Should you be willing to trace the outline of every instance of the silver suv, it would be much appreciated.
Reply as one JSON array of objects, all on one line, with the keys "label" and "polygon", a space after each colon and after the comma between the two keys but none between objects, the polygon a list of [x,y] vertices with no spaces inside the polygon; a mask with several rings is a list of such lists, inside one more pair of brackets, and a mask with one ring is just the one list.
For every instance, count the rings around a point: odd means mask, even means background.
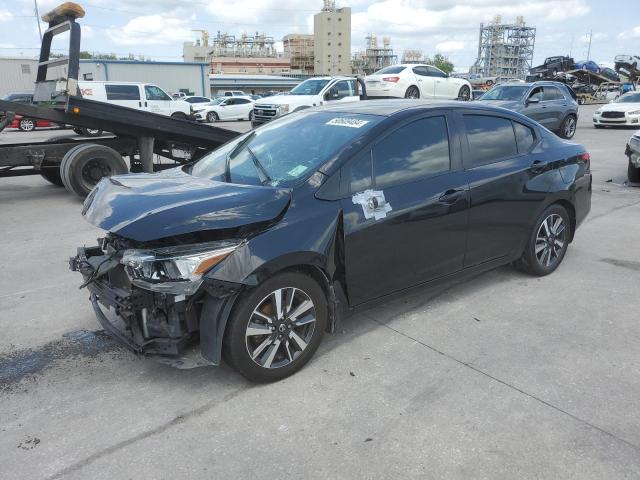
[{"label": "silver suv", "polygon": [[578,115],[578,107],[575,94],[569,87],[562,83],[541,81],[528,83],[508,83],[497,85],[480,97],[479,101],[485,103],[509,109],[520,113],[536,121],[562,138],[569,139],[573,137],[576,130]]}]

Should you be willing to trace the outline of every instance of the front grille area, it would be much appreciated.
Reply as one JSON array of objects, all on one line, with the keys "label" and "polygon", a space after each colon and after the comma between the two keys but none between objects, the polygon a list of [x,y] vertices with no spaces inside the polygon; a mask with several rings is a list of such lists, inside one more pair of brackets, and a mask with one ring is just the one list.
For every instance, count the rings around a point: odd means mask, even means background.
[{"label": "front grille area", "polygon": [[256,117],[269,118],[277,116],[277,106],[273,105],[255,105],[254,110],[254,114]]},{"label": "front grille area", "polygon": [[625,118],[625,112],[611,111],[606,111],[601,114],[602,118],[618,119]]}]

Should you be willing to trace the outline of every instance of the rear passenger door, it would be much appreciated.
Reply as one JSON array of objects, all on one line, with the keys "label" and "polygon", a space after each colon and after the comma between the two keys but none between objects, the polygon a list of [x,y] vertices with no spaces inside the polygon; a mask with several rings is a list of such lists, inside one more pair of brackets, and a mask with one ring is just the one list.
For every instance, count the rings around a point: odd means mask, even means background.
[{"label": "rear passenger door", "polygon": [[[113,84],[104,84],[107,102],[113,104],[136,109],[142,109],[142,102],[139,85]],[[87,98],[92,99],[88,95]]]},{"label": "rear passenger door", "polygon": [[523,249],[533,217],[545,199],[550,185],[547,177],[548,167],[536,152],[535,146],[538,141],[536,130],[527,125],[498,115],[468,111],[458,114],[465,133],[463,143],[464,163],[470,190],[470,201],[468,241],[464,267],[470,267],[501,258],[519,256]]},{"label": "rear passenger door", "polygon": [[563,118],[563,114],[567,105],[567,102],[564,96],[558,87],[548,85],[543,87],[543,102],[542,100],[543,107],[546,111],[546,119],[545,127],[551,130],[555,130],[559,129]]},{"label": "rear passenger door", "polygon": [[435,77],[431,76],[427,66],[420,66],[420,65],[412,68],[420,93],[420,98],[432,98],[436,96],[435,89]]},{"label": "rear passenger door", "polygon": [[341,200],[344,217],[345,252],[347,287],[351,303],[357,304],[461,270],[465,251],[468,208],[468,192],[464,172],[461,167],[458,136],[452,133],[447,112],[408,121],[388,133],[341,169],[342,191],[348,195]]}]

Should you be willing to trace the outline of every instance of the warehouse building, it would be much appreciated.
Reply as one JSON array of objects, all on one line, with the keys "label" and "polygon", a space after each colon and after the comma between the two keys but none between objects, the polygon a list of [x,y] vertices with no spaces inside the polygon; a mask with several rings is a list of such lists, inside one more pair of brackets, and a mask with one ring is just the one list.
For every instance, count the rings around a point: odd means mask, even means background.
[{"label": "warehouse building", "polygon": [[0,59],[0,97],[12,92],[29,92],[33,91],[37,67],[37,60],[31,58],[17,57],[4,57]]},{"label": "warehouse building", "polygon": [[244,74],[234,75],[227,74],[223,75],[210,75],[210,81],[211,95],[216,96],[220,91],[229,90],[241,90],[248,94],[263,94],[269,92],[287,92],[300,83],[303,79],[294,77],[287,77],[272,75],[252,75]]}]

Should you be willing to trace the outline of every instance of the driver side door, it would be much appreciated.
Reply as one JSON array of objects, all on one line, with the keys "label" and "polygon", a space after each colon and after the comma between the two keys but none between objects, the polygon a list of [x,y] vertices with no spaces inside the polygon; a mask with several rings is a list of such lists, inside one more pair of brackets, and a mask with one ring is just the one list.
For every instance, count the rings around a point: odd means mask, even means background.
[{"label": "driver side door", "polygon": [[171,103],[173,100],[160,88],[154,85],[145,85],[144,89],[145,95],[145,105],[146,109],[154,113],[170,116],[171,114]]},{"label": "driver side door", "polygon": [[457,92],[452,92],[452,82],[449,81],[447,74],[435,67],[431,66],[426,66],[427,70],[429,74],[434,80],[434,94],[436,98],[445,99],[452,99],[457,97]]},{"label": "driver side door", "polygon": [[327,103],[342,103],[360,100],[357,94],[356,85],[356,79],[351,80],[341,80],[332,85],[327,91],[324,98]]}]

